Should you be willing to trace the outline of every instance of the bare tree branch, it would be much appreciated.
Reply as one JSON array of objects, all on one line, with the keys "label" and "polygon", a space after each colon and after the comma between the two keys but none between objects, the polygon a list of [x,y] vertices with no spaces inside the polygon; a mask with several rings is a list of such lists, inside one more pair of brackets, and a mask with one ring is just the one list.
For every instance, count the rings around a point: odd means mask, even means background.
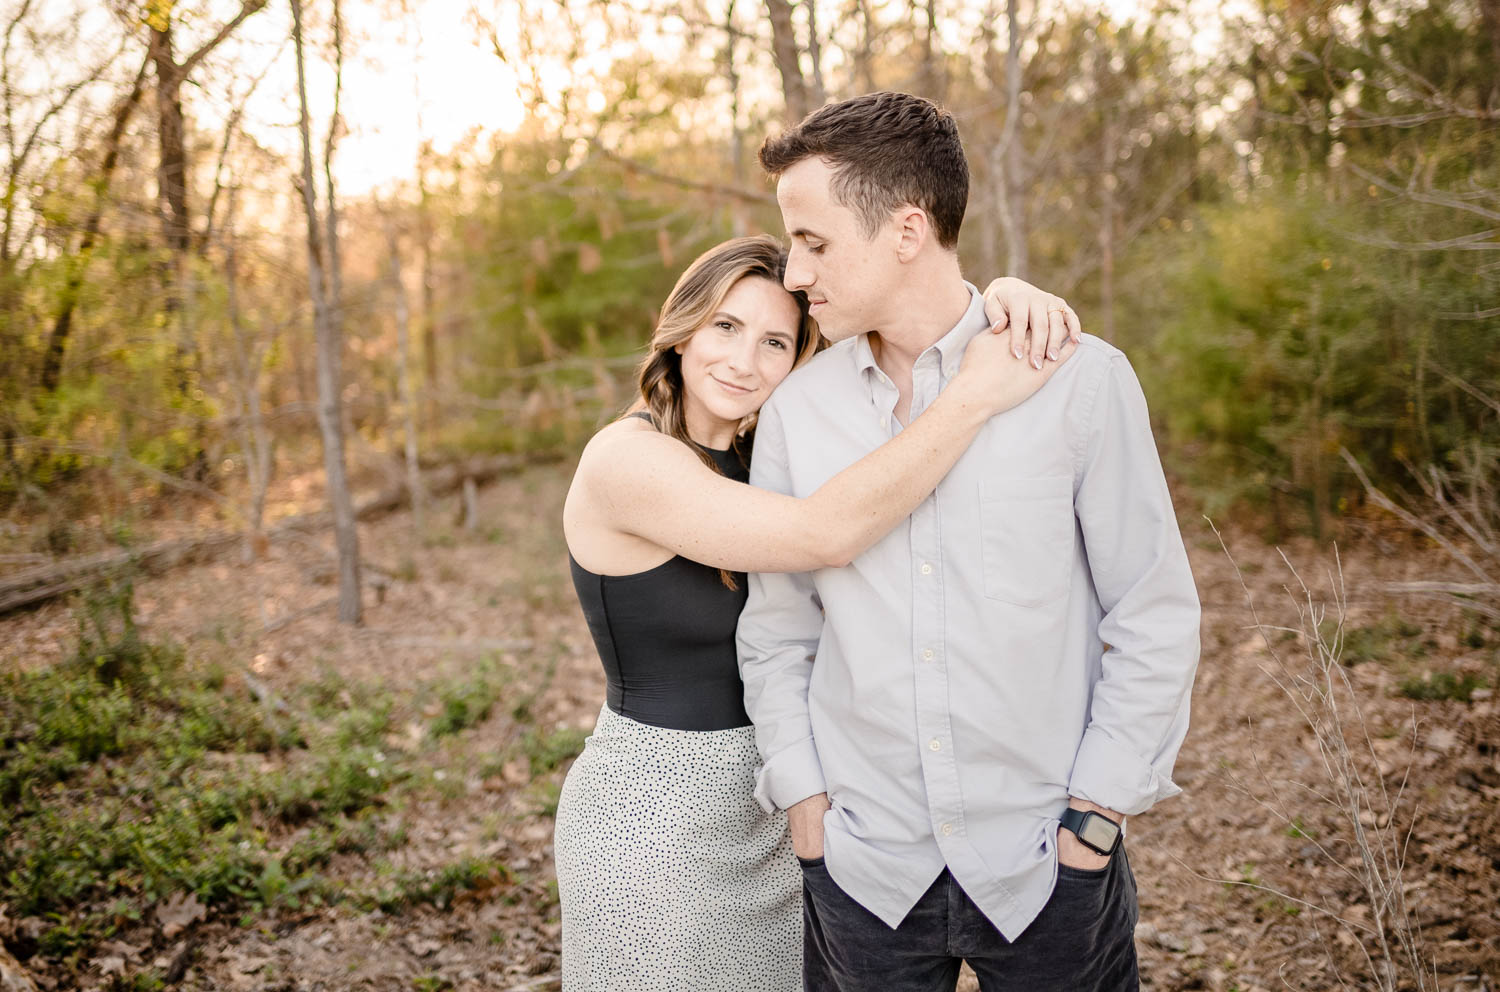
[{"label": "bare tree branch", "polygon": [[677,187],[716,196],[721,196],[757,204],[775,205],[776,201],[773,195],[719,184],[702,182],[671,175],[618,154],[595,142],[592,147],[602,157],[634,173]]},{"label": "bare tree branch", "polygon": [[1389,181],[1351,162],[1347,165],[1354,173],[1369,182],[1393,194],[1407,198],[1420,203],[1447,207],[1452,209],[1475,214],[1487,220],[1500,221],[1500,211],[1488,209],[1468,202],[1465,198],[1443,191],[1425,191],[1417,189],[1414,181],[1405,188],[1398,187]]},{"label": "bare tree branch", "polygon": [[200,62],[231,34],[245,19],[264,8],[269,0],[242,0],[241,10],[211,38],[178,66],[179,78],[187,78]]}]

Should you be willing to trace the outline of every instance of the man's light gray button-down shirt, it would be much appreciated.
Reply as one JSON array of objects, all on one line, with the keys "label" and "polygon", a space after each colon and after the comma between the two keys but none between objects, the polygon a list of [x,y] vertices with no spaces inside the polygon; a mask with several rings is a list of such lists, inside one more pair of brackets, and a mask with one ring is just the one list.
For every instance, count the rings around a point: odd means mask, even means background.
[{"label": "man's light gray button-down shirt", "polygon": [[[785,808],[825,790],[833,807],[824,820],[827,870],[847,893],[894,928],[946,866],[1005,937],[1014,940],[1045,906],[1055,882],[1057,820],[1071,795],[1132,815],[1177,792],[1169,773],[1187,728],[1190,687],[1198,656],[1199,605],[1136,377],[1122,352],[1088,336],[1042,391],[1015,409],[991,419],[949,475],[908,520],[846,567],[809,573],[752,575],[738,631],[740,666],[764,764],[756,789],[762,806]],[[802,497],[902,429],[893,412],[899,396],[862,336],[835,345],[789,376],[761,411],[751,467],[751,484]],[[912,417],[920,414],[956,373],[967,342],[988,327],[981,298],[971,285],[971,306],[957,326],[917,359],[913,372]]]}]

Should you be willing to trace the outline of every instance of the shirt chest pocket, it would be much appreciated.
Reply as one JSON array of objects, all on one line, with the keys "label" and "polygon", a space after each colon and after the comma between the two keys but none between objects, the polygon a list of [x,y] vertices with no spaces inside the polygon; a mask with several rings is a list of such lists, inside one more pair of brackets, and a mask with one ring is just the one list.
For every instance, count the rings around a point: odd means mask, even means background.
[{"label": "shirt chest pocket", "polygon": [[1033,478],[985,480],[980,483],[981,553],[985,595],[990,598],[1025,607],[1037,607],[1065,593],[1073,559],[1075,532],[1071,475]]}]

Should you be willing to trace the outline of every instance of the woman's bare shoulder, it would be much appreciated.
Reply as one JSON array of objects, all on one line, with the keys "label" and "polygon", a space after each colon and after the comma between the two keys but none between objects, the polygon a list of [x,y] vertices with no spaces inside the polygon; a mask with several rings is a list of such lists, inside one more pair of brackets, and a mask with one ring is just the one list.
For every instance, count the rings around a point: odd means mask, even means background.
[{"label": "woman's bare shoulder", "polygon": [[659,432],[650,422],[638,417],[624,417],[600,429],[586,445],[580,459],[578,472],[580,476],[597,478],[612,475],[622,468],[632,467],[639,468],[642,462],[676,464],[686,457],[691,461],[695,461],[686,445],[674,438]]}]

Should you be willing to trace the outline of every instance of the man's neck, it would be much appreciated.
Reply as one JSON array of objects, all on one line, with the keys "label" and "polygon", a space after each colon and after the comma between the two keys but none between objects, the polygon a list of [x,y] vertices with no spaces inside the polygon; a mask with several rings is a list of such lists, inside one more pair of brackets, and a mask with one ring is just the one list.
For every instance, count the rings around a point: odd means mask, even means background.
[{"label": "man's neck", "polygon": [[970,291],[963,280],[955,257],[947,271],[935,273],[936,278],[914,280],[895,294],[886,325],[870,333],[869,342],[876,361],[886,373],[899,382],[909,382],[911,370],[918,356],[952,330],[964,316],[971,303]]},{"label": "man's neck", "polygon": [[953,256],[951,268],[935,273],[935,278],[913,280],[893,297],[891,312],[894,316],[879,330],[870,332],[869,342],[874,359],[897,389],[898,397],[894,413],[902,424],[909,423],[912,400],[912,373],[916,358],[951,331],[962,319],[971,304],[971,296]]}]

